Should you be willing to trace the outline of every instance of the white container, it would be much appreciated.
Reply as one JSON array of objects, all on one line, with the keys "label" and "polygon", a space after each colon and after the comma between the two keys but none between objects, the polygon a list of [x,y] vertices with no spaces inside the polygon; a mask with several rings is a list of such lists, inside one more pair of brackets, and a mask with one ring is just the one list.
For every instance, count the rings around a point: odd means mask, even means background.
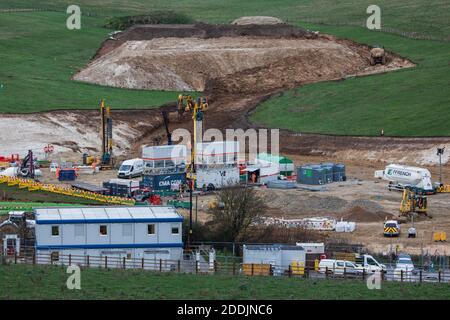
[{"label": "white container", "polygon": [[144,161],[146,167],[155,168],[161,168],[172,167],[178,165],[185,164],[187,161],[187,149],[185,145],[178,144],[176,145],[152,146],[144,146],[142,149],[142,158]]},{"label": "white container", "polygon": [[203,165],[215,165],[219,164],[236,165],[238,164],[239,156],[239,141],[216,141],[214,142],[197,143],[196,148],[196,164]]},{"label": "white container", "polygon": [[197,188],[203,188],[203,186],[207,187],[212,184],[215,188],[219,188],[227,186],[235,185],[239,184],[239,168],[234,166],[232,167],[210,168],[198,168],[196,173],[197,183]]}]

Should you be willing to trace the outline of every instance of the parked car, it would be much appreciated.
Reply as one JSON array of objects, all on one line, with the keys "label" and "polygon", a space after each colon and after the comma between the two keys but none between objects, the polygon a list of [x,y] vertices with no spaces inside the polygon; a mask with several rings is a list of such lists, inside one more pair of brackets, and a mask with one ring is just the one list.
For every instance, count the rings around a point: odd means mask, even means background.
[{"label": "parked car", "polygon": [[319,268],[318,273],[326,273],[336,275],[344,275],[344,269],[345,271],[345,275],[354,276],[361,275],[363,272],[362,268],[356,266],[353,262],[344,260],[322,259],[319,264]]},{"label": "parked car", "polygon": [[403,270],[404,274],[406,271],[407,275],[408,273],[417,274],[417,270],[414,265],[410,256],[411,255],[404,254],[400,254],[397,259],[395,269],[399,271]]}]

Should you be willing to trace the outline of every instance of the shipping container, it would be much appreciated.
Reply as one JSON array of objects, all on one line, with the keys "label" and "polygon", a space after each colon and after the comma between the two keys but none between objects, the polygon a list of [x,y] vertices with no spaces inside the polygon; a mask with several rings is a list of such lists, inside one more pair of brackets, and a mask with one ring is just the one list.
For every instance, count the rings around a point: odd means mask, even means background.
[{"label": "shipping container", "polygon": [[297,176],[297,180],[299,183],[311,185],[318,185],[325,184],[327,180],[326,179],[326,170],[324,169],[319,165],[309,165],[298,168]]},{"label": "shipping container", "polygon": [[143,175],[143,176],[141,185],[152,189],[157,191],[164,190],[179,190],[179,186],[186,183],[186,173],[174,173],[172,174],[165,174]]}]

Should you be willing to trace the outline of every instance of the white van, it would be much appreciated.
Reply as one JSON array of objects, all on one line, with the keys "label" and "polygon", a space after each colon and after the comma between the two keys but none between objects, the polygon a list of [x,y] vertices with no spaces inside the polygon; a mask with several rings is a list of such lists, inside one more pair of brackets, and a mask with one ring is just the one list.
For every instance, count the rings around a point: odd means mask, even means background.
[{"label": "white van", "polygon": [[144,168],[144,163],[143,159],[137,158],[133,159],[123,161],[118,171],[118,178],[130,178],[142,176]]},{"label": "white van", "polygon": [[346,275],[358,275],[363,273],[362,269],[357,266],[351,261],[340,260],[328,259],[322,259],[319,264],[319,273],[325,273],[337,275],[343,275],[345,270]]}]

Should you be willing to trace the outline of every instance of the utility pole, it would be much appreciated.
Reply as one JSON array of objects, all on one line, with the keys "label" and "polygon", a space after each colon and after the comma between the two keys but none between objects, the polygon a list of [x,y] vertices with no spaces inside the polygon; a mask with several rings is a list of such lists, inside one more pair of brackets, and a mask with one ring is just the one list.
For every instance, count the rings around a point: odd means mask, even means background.
[{"label": "utility pole", "polygon": [[439,157],[439,184],[442,185],[442,163],[441,158],[444,152],[445,147],[441,148],[437,148],[437,154]]}]

